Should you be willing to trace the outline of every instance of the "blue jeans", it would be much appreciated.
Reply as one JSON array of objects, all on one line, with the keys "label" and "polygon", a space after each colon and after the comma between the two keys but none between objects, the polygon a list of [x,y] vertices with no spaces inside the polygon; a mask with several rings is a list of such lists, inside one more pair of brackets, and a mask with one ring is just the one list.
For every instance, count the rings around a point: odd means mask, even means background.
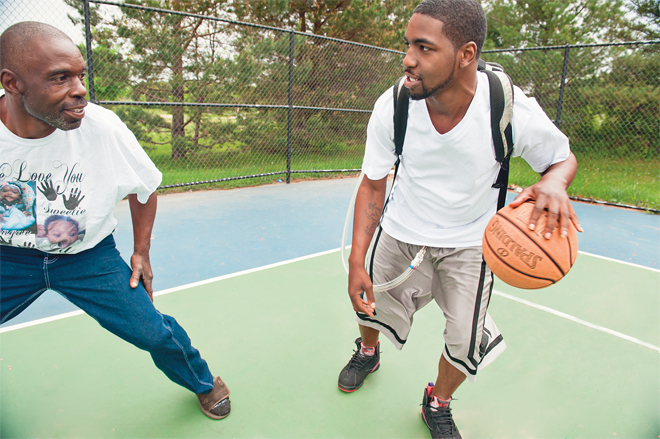
[{"label": "blue jeans", "polygon": [[139,348],[150,353],[155,364],[172,381],[196,393],[208,393],[213,387],[213,377],[206,363],[192,344],[184,329],[171,317],[160,313],[154,306],[141,282],[135,290],[129,286],[129,280],[132,272],[115,247],[114,237],[110,235],[93,248],[76,254],[49,254],[34,249],[4,246],[0,247],[0,323],[7,321],[19,314],[48,289],[56,291],[96,320],[102,327]]}]

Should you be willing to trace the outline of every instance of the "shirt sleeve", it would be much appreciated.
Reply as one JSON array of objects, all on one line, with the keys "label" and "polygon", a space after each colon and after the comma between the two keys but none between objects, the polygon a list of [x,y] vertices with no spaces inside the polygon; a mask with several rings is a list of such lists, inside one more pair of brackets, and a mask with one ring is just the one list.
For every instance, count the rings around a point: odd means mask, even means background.
[{"label": "shirt sleeve", "polygon": [[566,160],[570,153],[569,140],[553,123],[534,98],[527,97],[519,88],[515,87],[513,118],[514,149],[513,156],[521,156],[532,168],[536,172],[541,173],[545,171],[552,165]]},{"label": "shirt sleeve", "polygon": [[117,140],[117,145],[124,159],[125,163],[128,167],[120,184],[123,186],[119,193],[132,194],[136,194],[140,203],[145,204],[148,200],[150,196],[160,185],[162,181],[162,174],[156,167],[137,140],[135,136],[121,120],[117,117],[118,124],[116,132]]},{"label": "shirt sleeve", "polygon": [[394,128],[393,117],[394,113],[393,104],[393,92],[391,87],[376,102],[367,129],[367,138],[364,157],[362,166],[362,170],[369,180],[379,180],[387,176],[387,175],[396,161],[396,157],[394,139]]}]

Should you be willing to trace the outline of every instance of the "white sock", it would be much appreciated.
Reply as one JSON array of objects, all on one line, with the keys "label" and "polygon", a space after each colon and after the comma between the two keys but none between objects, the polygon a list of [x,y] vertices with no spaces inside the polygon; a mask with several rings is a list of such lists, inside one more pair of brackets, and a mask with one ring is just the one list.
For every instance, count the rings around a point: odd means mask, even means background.
[{"label": "white sock", "polygon": [[435,408],[448,407],[451,400],[451,398],[448,400],[443,400],[439,398],[435,395],[431,400],[429,404],[431,407]]},{"label": "white sock", "polygon": [[364,344],[361,343],[361,347],[360,351],[361,355],[369,357],[375,355],[376,349],[376,347],[365,347]]}]

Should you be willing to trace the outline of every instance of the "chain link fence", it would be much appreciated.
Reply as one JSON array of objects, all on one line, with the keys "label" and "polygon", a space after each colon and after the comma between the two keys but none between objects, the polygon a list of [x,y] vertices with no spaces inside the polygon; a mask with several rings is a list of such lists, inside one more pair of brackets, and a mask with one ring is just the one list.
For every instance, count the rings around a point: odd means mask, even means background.
[{"label": "chain link fence", "polygon": [[[516,84],[529,96],[533,96],[559,128],[569,137],[572,151],[578,159],[579,169],[574,185],[578,185],[579,195],[573,198],[590,201],[594,199],[605,200],[611,204],[640,207],[660,214],[660,115],[660,41],[611,44],[577,45],[489,51],[484,51],[483,58],[501,64]],[[528,176],[519,175],[525,187],[534,182]]]},{"label": "chain link fence", "polygon": [[[212,187],[217,183],[248,179],[252,185],[277,180],[288,182],[300,174],[328,175],[358,171],[363,156],[366,127],[374,102],[402,73],[402,52],[276,28],[233,21],[218,11],[181,12],[99,0],[66,0],[70,22],[76,25],[73,35],[88,63],[89,99],[115,111],[130,128],[164,176],[162,188],[195,186]],[[660,42],[647,42],[484,51],[482,59],[500,63],[527,95],[535,97],[552,120],[568,135],[581,167],[574,184],[576,197],[656,209],[660,207]],[[527,187],[539,177],[522,170],[522,164],[513,161],[510,183]],[[0,18],[1,29],[25,17],[9,2]]]}]

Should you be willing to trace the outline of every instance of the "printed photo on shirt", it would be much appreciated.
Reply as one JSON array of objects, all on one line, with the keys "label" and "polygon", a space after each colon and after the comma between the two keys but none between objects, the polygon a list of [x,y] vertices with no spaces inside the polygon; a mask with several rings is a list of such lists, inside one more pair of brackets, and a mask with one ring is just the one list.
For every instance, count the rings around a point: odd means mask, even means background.
[{"label": "printed photo on shirt", "polygon": [[82,242],[85,233],[84,226],[76,219],[70,216],[55,214],[47,217],[42,224],[38,224],[38,229],[36,241],[36,248],[43,251],[61,250],[65,250],[77,243]]},{"label": "printed photo on shirt", "polygon": [[4,232],[9,231],[21,231],[25,234],[29,234],[33,235],[37,232],[35,203],[36,199],[35,182],[33,181],[24,182],[0,180],[0,231]]}]

